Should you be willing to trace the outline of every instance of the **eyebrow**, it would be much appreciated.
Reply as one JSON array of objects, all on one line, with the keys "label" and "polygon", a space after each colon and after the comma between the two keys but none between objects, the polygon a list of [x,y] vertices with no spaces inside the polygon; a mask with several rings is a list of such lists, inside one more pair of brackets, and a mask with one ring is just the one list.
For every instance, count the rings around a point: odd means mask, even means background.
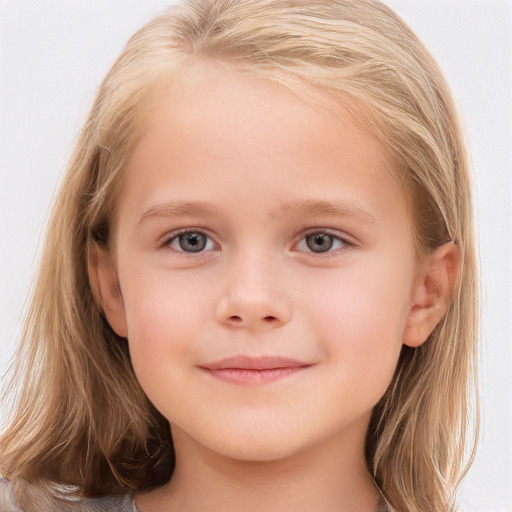
[{"label": "eyebrow", "polygon": [[[306,216],[323,214],[344,217],[351,217],[362,221],[367,224],[373,224],[377,223],[377,219],[368,211],[350,202],[318,200],[309,199],[284,203],[270,213],[272,218],[280,218],[287,214],[294,213]],[[209,217],[213,216],[221,212],[217,207],[201,202],[177,201],[171,201],[155,205],[148,209],[142,216],[139,222],[141,224],[148,222],[155,218],[188,216]]]},{"label": "eyebrow", "polygon": [[295,212],[307,215],[323,214],[344,217],[352,217],[360,220],[367,224],[373,224],[377,223],[377,219],[370,212],[351,202],[347,201],[306,200],[287,202],[280,206],[272,216],[279,217],[291,212]]},{"label": "eyebrow", "polygon": [[142,216],[139,222],[141,224],[149,221],[155,218],[164,217],[197,216],[212,216],[218,213],[218,209],[205,203],[197,202],[175,201],[171,201],[153,206],[146,211]]}]

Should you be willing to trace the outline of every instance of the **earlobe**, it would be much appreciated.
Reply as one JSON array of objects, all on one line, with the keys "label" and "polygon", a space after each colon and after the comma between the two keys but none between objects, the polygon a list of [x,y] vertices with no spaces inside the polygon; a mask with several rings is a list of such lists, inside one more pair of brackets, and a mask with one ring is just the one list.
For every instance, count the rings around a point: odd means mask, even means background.
[{"label": "earlobe", "polygon": [[425,342],[446,313],[454,291],[459,272],[460,260],[459,250],[456,244],[452,242],[448,242],[439,247],[427,256],[420,269],[413,289],[413,302],[407,318],[404,334],[403,344],[412,347],[417,347]]},{"label": "earlobe", "polygon": [[114,263],[110,254],[105,250],[94,244],[89,253],[89,260],[88,264],[89,278],[93,295],[98,304],[101,308],[109,324],[116,334],[122,337],[127,337],[127,327],[125,311],[121,292],[119,287],[117,275]]}]

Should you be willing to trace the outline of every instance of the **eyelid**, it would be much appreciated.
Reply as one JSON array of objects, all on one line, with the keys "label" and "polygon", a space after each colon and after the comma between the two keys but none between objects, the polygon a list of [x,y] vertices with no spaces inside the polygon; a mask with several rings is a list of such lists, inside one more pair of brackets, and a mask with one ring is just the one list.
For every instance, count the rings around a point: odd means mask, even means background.
[{"label": "eyelid", "polygon": [[321,234],[328,235],[339,241],[343,244],[343,247],[328,251],[315,253],[314,251],[309,250],[299,251],[305,253],[308,255],[312,255],[317,258],[320,257],[329,257],[338,255],[342,251],[355,247],[357,244],[353,238],[345,233],[342,233],[336,230],[325,228],[311,228],[302,232],[300,236],[294,244],[293,247],[297,247],[300,242],[305,241],[306,237],[315,234]]},{"label": "eyelid", "polygon": [[[192,256],[196,256],[210,252],[214,250],[218,250],[218,245],[210,234],[208,234],[207,230],[200,228],[195,228],[182,228],[174,230],[168,232],[162,237],[160,239],[158,243],[159,248],[165,250],[169,250],[173,252],[181,255]],[[190,233],[196,233],[201,234],[205,236],[212,241],[214,245],[214,249],[206,249],[199,251],[195,252],[191,252],[180,250],[175,249],[170,247],[170,242],[172,241],[181,235],[189,234]]]}]

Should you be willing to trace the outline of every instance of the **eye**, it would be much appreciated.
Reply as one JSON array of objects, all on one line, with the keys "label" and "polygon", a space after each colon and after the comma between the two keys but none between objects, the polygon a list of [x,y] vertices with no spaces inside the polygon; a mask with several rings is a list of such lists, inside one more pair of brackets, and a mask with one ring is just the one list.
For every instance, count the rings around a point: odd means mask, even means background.
[{"label": "eye", "polygon": [[351,245],[350,243],[343,240],[339,237],[327,232],[319,231],[317,232],[309,233],[299,241],[297,248],[302,251],[316,253],[327,253],[345,246]]},{"label": "eye", "polygon": [[174,235],[165,242],[165,245],[178,252],[195,253],[216,249],[213,240],[205,234],[199,231],[186,231]]}]

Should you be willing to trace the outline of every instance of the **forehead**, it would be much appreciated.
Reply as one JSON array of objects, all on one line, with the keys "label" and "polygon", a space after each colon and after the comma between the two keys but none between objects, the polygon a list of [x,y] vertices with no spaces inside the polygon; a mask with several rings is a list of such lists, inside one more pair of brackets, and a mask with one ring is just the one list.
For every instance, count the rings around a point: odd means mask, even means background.
[{"label": "forehead", "polygon": [[[253,70],[249,67],[236,67],[229,64],[205,61],[195,63],[185,64],[174,70],[170,80],[158,86],[146,114],[147,134],[154,136],[159,126],[170,128],[174,119],[174,126],[185,136],[192,133],[207,132],[217,140],[227,134],[232,139],[234,129],[248,142],[258,139],[258,128],[264,127],[267,135],[293,135],[302,148],[304,141],[298,141],[303,136],[312,142],[303,149],[314,149],[315,154],[333,141],[329,134],[334,130],[345,138],[351,133],[357,138],[363,136],[383,161],[386,148],[381,146],[367,127],[367,123],[357,113],[357,102],[340,93],[332,93],[323,88],[306,83],[301,79],[284,74]],[[294,128],[290,133],[283,133],[281,129],[287,125]],[[386,165],[390,167],[391,158],[387,158]],[[342,145],[337,146],[341,151]]]},{"label": "forehead", "polygon": [[236,201],[249,209],[256,194],[269,200],[269,210],[274,216],[281,204],[307,200],[332,200],[338,203],[344,196],[349,203],[358,201],[363,211],[366,196],[385,195],[388,202],[403,195],[393,175],[387,154],[379,141],[371,135],[346,107],[346,102],[336,102],[331,98],[316,96],[314,104],[303,100],[290,89],[278,83],[241,72],[229,66],[198,65],[184,68],[155,95],[149,111],[147,126],[128,162],[126,194],[140,206],[138,214],[142,215],[149,209],[168,200],[190,199],[201,202],[216,200],[227,205],[236,193]]}]

